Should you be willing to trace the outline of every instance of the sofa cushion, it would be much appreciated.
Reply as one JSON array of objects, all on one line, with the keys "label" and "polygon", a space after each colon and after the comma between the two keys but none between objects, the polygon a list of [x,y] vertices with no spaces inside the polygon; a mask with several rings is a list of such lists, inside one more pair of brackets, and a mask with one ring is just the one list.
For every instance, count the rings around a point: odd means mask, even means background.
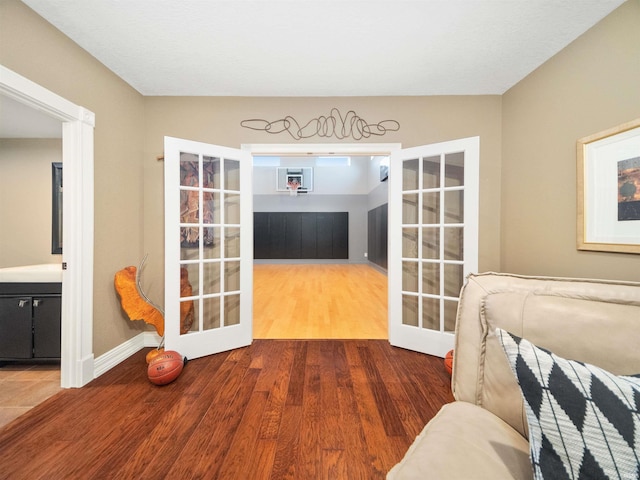
[{"label": "sofa cushion", "polygon": [[444,406],[417,437],[401,462],[394,467],[387,475],[387,480],[420,479],[446,480],[469,479],[531,479],[532,475],[528,441],[515,430],[499,418],[482,408],[467,402],[457,401]]},{"label": "sofa cushion", "polygon": [[[497,339],[491,337],[491,329],[497,326],[529,339],[535,343],[560,355],[593,364],[619,375],[640,372],[640,357],[636,344],[640,334],[640,283],[603,280],[565,279],[546,277],[527,277],[518,275],[486,272],[469,276],[461,293],[457,316],[452,389],[456,399],[481,405],[505,419],[514,416],[506,421],[526,435],[522,423],[526,421],[519,389]],[[494,339],[499,357],[498,365],[492,361]],[[574,338],[577,332],[584,341],[567,343],[566,338]],[[516,398],[520,408],[509,402],[507,398]],[[565,350],[574,347],[581,350],[574,353]],[[519,323],[519,331],[510,327]]]},{"label": "sofa cushion", "polygon": [[[640,336],[640,283],[634,286],[582,281],[564,281],[556,279],[531,279],[508,276],[487,276],[469,278],[461,301],[457,329],[453,378],[454,395],[456,399],[473,402],[499,416],[526,437],[528,437],[526,415],[520,390],[495,333],[496,327],[507,330],[561,356],[592,364],[618,375],[626,375],[640,372],[640,357],[637,353],[637,340]],[[482,280],[483,294],[478,294],[478,284]],[[472,312],[476,301],[480,308]],[[566,341],[579,337],[581,341]],[[468,292],[476,292],[469,299]]]},{"label": "sofa cushion", "polygon": [[621,479],[640,478],[640,378],[615,375],[590,364],[564,359],[519,337],[498,328],[496,333],[506,353],[511,367],[517,378],[524,397],[529,430],[531,456],[536,479],[553,478],[602,478]]}]

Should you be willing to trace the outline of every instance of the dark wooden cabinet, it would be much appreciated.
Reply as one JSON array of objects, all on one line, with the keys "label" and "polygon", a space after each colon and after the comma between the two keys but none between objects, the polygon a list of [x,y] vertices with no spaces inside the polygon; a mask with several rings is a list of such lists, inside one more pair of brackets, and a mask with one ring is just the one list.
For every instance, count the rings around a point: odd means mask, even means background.
[{"label": "dark wooden cabinet", "polygon": [[368,243],[367,241],[368,257],[369,261],[374,263],[387,270],[388,263],[387,259],[388,215],[388,204],[384,204],[368,212]]},{"label": "dark wooden cabinet", "polygon": [[44,284],[37,284],[33,287],[29,284],[9,284],[11,288],[3,288],[0,294],[0,360],[15,360],[26,361],[59,359],[61,350],[61,299],[59,283],[49,287]]},{"label": "dark wooden cabinet", "polygon": [[254,258],[259,259],[349,259],[348,212],[254,212]]}]

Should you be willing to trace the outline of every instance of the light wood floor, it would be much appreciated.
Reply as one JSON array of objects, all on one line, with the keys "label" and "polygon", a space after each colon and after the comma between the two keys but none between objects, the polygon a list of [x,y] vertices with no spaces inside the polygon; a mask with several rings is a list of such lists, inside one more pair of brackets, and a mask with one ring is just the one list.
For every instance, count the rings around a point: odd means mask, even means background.
[{"label": "light wood floor", "polygon": [[256,264],[254,270],[253,330],[255,339],[388,339],[387,302],[387,277],[372,267],[358,264]]}]

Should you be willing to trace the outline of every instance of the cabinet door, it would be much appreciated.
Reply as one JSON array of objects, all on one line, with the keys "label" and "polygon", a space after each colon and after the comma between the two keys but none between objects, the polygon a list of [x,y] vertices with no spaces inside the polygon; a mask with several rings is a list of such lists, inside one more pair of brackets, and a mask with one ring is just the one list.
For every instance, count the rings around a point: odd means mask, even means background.
[{"label": "cabinet door", "polygon": [[32,316],[31,297],[9,297],[5,298],[0,298],[0,358],[6,358],[23,359],[32,358]]},{"label": "cabinet door", "polygon": [[33,358],[60,358],[61,346],[61,297],[33,297]]}]

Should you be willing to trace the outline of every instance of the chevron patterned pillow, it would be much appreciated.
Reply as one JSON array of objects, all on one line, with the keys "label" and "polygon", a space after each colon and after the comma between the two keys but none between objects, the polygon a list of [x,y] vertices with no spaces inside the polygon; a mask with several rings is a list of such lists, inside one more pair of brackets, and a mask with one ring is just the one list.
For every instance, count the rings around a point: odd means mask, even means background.
[{"label": "chevron patterned pillow", "polygon": [[509,363],[517,378],[525,401],[525,407],[529,428],[530,452],[535,479],[640,479],[640,376],[617,376],[592,365],[564,359],[523,339],[498,328],[496,333],[507,355]]}]

